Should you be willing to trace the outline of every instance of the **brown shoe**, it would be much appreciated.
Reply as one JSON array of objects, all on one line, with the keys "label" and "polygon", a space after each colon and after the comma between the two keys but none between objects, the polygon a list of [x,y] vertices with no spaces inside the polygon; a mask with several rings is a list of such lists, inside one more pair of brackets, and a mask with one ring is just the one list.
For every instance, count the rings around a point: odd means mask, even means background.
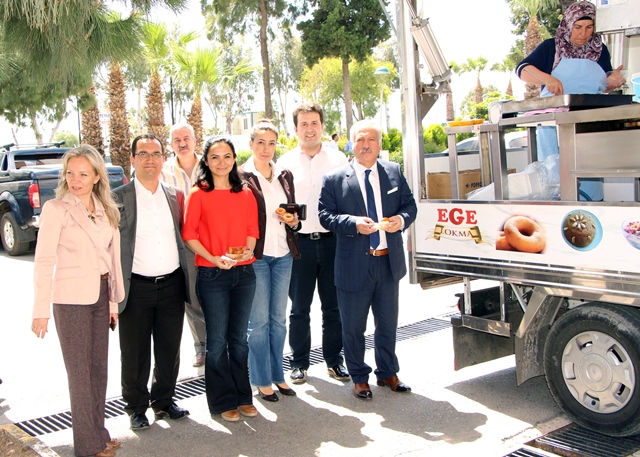
[{"label": "brown shoe", "polygon": [[238,406],[238,410],[241,415],[248,417],[254,417],[258,415],[258,412],[256,408],[251,404],[247,404],[249,405],[242,405]]},{"label": "brown shoe", "polygon": [[411,388],[407,385],[401,382],[398,377],[394,375],[391,377],[384,380],[378,380],[377,385],[382,387],[386,386],[390,387],[391,390],[395,392],[410,392]]},{"label": "brown shoe", "polygon": [[221,414],[222,418],[226,421],[234,422],[240,420],[240,415],[238,411],[239,410],[233,409],[235,410],[229,410],[222,413]]},{"label": "brown shoe", "polygon": [[205,365],[206,353],[204,352],[199,352],[194,356],[193,361],[193,367],[200,367]]},{"label": "brown shoe", "polygon": [[354,388],[353,386],[355,396],[358,398],[368,400],[372,399],[372,391],[371,393],[370,387],[368,383],[354,383]]},{"label": "brown shoe", "polygon": [[110,449],[115,449],[119,448],[122,444],[123,443],[116,439],[112,439],[106,443],[106,446]]},{"label": "brown shoe", "polygon": [[113,457],[115,456],[115,452],[111,449],[107,447],[102,451],[95,454],[94,457]]}]

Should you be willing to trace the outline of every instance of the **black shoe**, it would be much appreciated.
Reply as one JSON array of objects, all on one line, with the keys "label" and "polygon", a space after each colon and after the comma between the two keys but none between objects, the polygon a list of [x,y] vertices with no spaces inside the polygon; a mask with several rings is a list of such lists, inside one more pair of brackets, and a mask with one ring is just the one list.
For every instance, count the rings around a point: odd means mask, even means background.
[{"label": "black shoe", "polygon": [[279,391],[282,395],[289,396],[297,396],[296,391],[290,388],[284,388],[277,384],[276,385]]},{"label": "black shoe", "polygon": [[350,380],[350,376],[348,372],[344,366],[340,364],[333,367],[329,367],[327,370],[328,374],[332,377],[338,380],[343,381],[348,381]]},{"label": "black shoe", "polygon": [[293,384],[301,384],[305,382],[306,382],[307,376],[307,370],[302,368],[296,367],[295,367],[291,373],[290,378]]},{"label": "black shoe", "polygon": [[130,415],[130,428],[133,430],[140,430],[149,428],[149,423],[147,418],[145,414],[141,412],[135,412]]},{"label": "black shoe", "polygon": [[263,400],[270,402],[275,402],[279,401],[279,397],[278,396],[275,392],[271,394],[266,394],[261,391],[259,387],[258,389],[259,395]]},{"label": "black shoe", "polygon": [[156,420],[164,419],[167,418],[175,420],[184,418],[190,414],[188,410],[181,408],[174,403],[173,403],[161,410],[155,412],[155,416]]}]

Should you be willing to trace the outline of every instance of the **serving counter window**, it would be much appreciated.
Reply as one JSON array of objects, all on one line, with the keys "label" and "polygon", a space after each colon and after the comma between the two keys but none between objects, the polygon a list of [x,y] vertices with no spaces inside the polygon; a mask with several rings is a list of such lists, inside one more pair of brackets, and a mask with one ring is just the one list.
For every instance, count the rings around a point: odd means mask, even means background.
[{"label": "serving counter window", "polygon": [[[533,101],[505,103],[501,119],[496,123],[450,127],[444,129],[449,138],[449,149],[445,153],[425,155],[424,164],[425,191],[428,199],[491,201],[499,200],[636,202],[640,201],[640,104],[630,102],[632,97],[568,95]],[[458,146],[464,146],[464,142],[456,144],[456,133],[476,132],[477,151],[458,151]],[[527,109],[541,104],[562,106],[535,110]],[[525,139],[514,148],[510,142],[515,135]],[[597,103],[614,103],[621,102],[618,106],[599,107]],[[582,106],[586,102],[595,103],[594,108]]]}]

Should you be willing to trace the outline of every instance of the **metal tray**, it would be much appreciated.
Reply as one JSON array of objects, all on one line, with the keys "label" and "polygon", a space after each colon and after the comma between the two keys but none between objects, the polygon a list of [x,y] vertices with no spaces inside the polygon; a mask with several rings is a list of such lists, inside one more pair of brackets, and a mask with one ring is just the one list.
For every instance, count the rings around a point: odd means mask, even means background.
[{"label": "metal tray", "polygon": [[520,101],[510,101],[502,104],[502,117],[512,117],[520,113],[535,110],[564,107],[568,107],[570,111],[584,109],[609,107],[632,104],[633,95],[599,94],[566,94],[552,97],[536,98]]}]

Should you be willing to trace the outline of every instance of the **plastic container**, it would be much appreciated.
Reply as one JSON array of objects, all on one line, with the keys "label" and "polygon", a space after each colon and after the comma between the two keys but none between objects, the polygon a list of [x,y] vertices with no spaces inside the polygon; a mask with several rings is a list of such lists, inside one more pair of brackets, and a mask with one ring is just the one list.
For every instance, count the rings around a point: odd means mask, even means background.
[{"label": "plastic container", "polygon": [[632,83],[635,96],[634,99],[636,102],[640,102],[640,72],[633,74],[631,80]]}]

